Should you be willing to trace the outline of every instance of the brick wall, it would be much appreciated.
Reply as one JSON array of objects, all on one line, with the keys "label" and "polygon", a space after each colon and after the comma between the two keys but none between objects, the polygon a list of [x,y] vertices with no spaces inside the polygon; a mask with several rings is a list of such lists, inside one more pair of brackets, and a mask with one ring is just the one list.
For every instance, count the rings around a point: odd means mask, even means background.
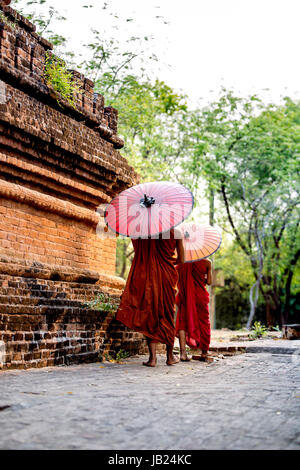
[{"label": "brick wall", "polygon": [[[128,330],[114,320],[113,314],[103,311],[94,311],[86,308],[85,303],[104,289],[98,286],[76,282],[62,282],[3,275],[0,275],[0,324],[2,347],[2,368],[13,368],[42,367],[56,365],[68,364],[85,361],[98,361],[107,353],[111,353],[120,349],[125,349],[132,354],[145,350],[145,343],[140,334]],[[111,295],[112,302],[118,303],[119,297],[117,293]],[[1,346],[0,348],[0,362],[1,360]],[[111,294],[114,289],[110,288]]]},{"label": "brick wall", "polygon": [[26,204],[3,198],[0,208],[0,253],[12,257],[19,256],[37,262],[70,267],[87,269],[113,275],[115,271],[115,253],[116,239],[101,239],[97,236],[95,227],[80,221],[75,222],[71,219],[67,219],[62,216],[46,212]]},{"label": "brick wall", "polygon": [[96,232],[104,226],[103,213],[97,209],[108,203],[116,194],[137,182],[137,175],[119,151],[124,142],[117,134],[117,110],[109,106],[105,108],[103,96],[94,92],[93,82],[76,71],[72,71],[73,79],[82,86],[83,93],[77,95],[75,109],[55,94],[53,89],[44,82],[45,55],[52,51],[52,45],[36,33],[34,25],[0,0],[0,7],[7,20],[0,23],[0,367],[28,367],[67,363],[82,360],[95,360],[105,351],[114,351],[122,346],[134,353],[143,350],[145,343],[141,335],[128,331],[104,312],[96,312],[86,308],[84,302],[92,299],[96,293],[105,292],[112,296],[113,302],[117,303],[125,281],[114,276],[115,268],[116,242],[115,238],[101,239]]}]

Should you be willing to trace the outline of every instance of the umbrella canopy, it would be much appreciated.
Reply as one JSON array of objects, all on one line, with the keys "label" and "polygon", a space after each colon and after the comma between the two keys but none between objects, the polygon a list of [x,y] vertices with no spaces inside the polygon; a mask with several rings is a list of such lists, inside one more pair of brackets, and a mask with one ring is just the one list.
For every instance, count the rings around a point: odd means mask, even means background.
[{"label": "umbrella canopy", "polygon": [[149,182],[134,186],[122,192],[107,205],[105,212],[105,221],[109,228],[121,235],[132,238],[143,238],[154,237],[157,235],[168,231],[173,227],[179,224],[189,215],[192,210],[194,201],[192,192],[178,183],[168,182]]},{"label": "umbrella canopy", "polygon": [[185,262],[189,262],[196,261],[201,259],[206,258],[216,252],[220,246],[222,239],[221,232],[216,228],[212,226],[208,225],[200,225],[193,223],[182,223],[178,228],[181,232],[183,240],[184,249],[185,253]]}]

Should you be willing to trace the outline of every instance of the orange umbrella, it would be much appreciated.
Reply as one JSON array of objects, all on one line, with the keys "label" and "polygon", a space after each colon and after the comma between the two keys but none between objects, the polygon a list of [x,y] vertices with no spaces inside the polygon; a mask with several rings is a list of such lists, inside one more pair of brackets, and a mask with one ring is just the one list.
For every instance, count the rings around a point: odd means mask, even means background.
[{"label": "orange umbrella", "polygon": [[185,262],[190,262],[199,260],[208,257],[214,253],[218,250],[221,244],[222,238],[220,230],[215,227],[208,225],[200,225],[193,223],[183,223],[177,227],[181,232],[183,240],[184,249],[185,253]]}]

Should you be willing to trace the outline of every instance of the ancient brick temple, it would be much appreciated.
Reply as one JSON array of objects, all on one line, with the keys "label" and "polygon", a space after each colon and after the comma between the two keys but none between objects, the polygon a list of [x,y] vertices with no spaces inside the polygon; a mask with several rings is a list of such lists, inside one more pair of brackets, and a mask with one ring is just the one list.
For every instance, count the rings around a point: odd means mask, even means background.
[{"label": "ancient brick temple", "polygon": [[124,144],[117,134],[117,111],[111,107],[105,107],[103,96],[94,93],[92,82],[77,72],[73,72],[74,79],[84,91],[76,97],[76,109],[65,102],[58,103],[57,96],[44,80],[45,55],[53,46],[35,32],[35,26],[8,6],[0,2],[2,17],[0,21],[0,256],[0,364],[3,368],[36,367],[99,359],[99,355],[121,348],[136,352],[144,342],[139,334],[128,331],[115,321],[111,313],[92,310],[85,306],[85,302],[94,298],[97,293],[104,292],[109,293],[113,302],[117,303],[125,281],[114,276],[115,269],[116,239],[100,239],[95,230],[105,223],[97,208],[108,201],[122,190],[136,183],[137,175],[118,151]]}]

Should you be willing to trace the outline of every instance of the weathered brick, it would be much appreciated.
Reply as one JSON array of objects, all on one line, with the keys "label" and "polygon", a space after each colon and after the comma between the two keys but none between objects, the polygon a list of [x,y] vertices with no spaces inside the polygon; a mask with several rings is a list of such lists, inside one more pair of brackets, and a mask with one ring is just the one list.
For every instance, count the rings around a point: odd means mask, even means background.
[{"label": "weathered brick", "polygon": [[[0,221],[0,337],[6,348],[6,368],[40,367],[93,360],[106,349],[113,352],[116,345],[127,344],[123,335],[124,328],[114,324],[113,315],[95,312],[83,306],[99,292],[108,292],[116,303],[125,284],[115,277],[116,239],[99,238],[104,221],[97,211],[99,206],[107,203],[119,192],[138,182],[138,176],[118,150],[123,144],[117,133],[117,110],[104,106],[104,97],[94,93],[94,83],[79,72],[73,71],[73,79],[81,83],[85,93],[76,98],[77,111],[64,102],[60,106],[50,87],[45,86],[44,77],[45,55],[53,46],[35,32],[35,28],[29,21],[12,10],[3,9],[4,13],[14,17],[17,25],[15,30],[6,25],[1,27],[0,56],[1,89],[5,103],[0,105],[0,168]],[[116,335],[117,341],[109,341],[109,335]],[[145,342],[140,334],[140,345]]]}]

